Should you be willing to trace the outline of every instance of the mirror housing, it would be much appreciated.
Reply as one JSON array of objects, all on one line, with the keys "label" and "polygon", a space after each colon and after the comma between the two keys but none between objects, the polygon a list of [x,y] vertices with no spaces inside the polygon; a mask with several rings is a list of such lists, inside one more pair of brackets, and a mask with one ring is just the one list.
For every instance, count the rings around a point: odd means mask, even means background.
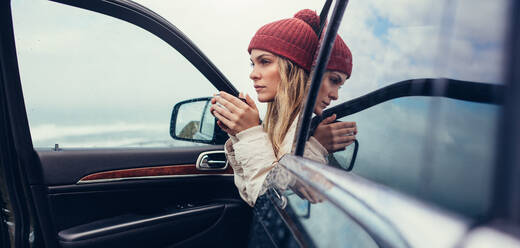
[{"label": "mirror housing", "polygon": [[211,104],[211,97],[204,97],[202,98],[198,98],[182,101],[176,104],[173,108],[170,123],[170,135],[173,139],[193,142],[218,145],[219,144],[224,144],[227,139],[227,135],[216,123],[216,119],[209,111]]},{"label": "mirror housing", "polygon": [[354,140],[354,143],[346,147],[347,148],[343,151],[339,151],[332,154],[329,154],[328,158],[329,160],[329,164],[347,171],[351,171],[354,167],[355,162],[357,155],[358,150],[359,148],[359,144],[358,140]]}]

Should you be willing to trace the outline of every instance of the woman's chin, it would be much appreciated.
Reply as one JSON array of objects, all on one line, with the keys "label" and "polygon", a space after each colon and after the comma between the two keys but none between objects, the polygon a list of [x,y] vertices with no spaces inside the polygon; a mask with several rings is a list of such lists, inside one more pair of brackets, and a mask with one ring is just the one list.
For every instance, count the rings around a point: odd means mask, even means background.
[{"label": "woman's chin", "polygon": [[319,107],[316,107],[314,111],[315,114],[319,116],[321,116],[323,113],[323,109]]},{"label": "woman's chin", "polygon": [[271,102],[274,100],[274,97],[272,97],[266,96],[262,94],[258,94],[258,98],[257,96],[258,101],[262,103]]}]

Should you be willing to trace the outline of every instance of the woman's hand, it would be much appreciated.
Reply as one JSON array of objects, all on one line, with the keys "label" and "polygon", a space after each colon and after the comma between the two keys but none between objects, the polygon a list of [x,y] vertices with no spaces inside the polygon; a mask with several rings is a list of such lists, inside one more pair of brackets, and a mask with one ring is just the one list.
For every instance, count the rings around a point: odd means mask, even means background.
[{"label": "woman's hand", "polygon": [[332,153],[337,151],[344,150],[349,145],[353,143],[356,138],[357,131],[356,122],[334,122],[336,118],[336,114],[331,115],[333,116],[328,117],[321,122],[315,130],[313,136],[326,148],[329,153]]},{"label": "woman's hand", "polygon": [[[212,105],[210,109],[211,113],[218,119],[217,124],[226,132],[231,135],[235,135],[240,132],[249,128],[259,125],[260,121],[259,116],[259,112],[253,99],[248,95],[241,94],[238,96],[246,99],[245,103],[240,99],[225,92],[221,91],[219,96],[214,97],[211,101]],[[218,102],[222,106],[217,105]]]}]

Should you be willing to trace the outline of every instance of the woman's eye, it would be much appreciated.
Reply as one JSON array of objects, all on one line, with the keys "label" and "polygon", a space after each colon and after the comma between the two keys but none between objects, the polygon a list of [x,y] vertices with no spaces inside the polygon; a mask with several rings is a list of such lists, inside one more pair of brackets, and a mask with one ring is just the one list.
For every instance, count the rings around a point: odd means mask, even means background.
[{"label": "woman's eye", "polygon": [[261,63],[264,64],[268,64],[271,62],[268,60],[261,60]]},{"label": "woman's eye", "polygon": [[330,80],[333,84],[337,84],[341,83],[340,79],[339,79],[335,77],[331,77]]},{"label": "woman's eye", "polygon": [[250,64],[251,67],[254,67],[254,63],[252,61]]}]

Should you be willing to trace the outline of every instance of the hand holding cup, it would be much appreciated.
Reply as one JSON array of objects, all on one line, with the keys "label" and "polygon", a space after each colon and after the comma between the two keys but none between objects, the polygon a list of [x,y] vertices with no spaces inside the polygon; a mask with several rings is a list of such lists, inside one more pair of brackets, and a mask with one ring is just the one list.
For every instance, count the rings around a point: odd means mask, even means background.
[{"label": "hand holding cup", "polygon": [[[218,119],[217,123],[224,131],[231,135],[235,135],[240,132],[259,124],[259,112],[253,99],[248,95],[241,93],[236,97],[228,93],[221,91],[211,100],[212,105],[209,111]],[[245,102],[240,99],[241,98],[245,99]]]}]

